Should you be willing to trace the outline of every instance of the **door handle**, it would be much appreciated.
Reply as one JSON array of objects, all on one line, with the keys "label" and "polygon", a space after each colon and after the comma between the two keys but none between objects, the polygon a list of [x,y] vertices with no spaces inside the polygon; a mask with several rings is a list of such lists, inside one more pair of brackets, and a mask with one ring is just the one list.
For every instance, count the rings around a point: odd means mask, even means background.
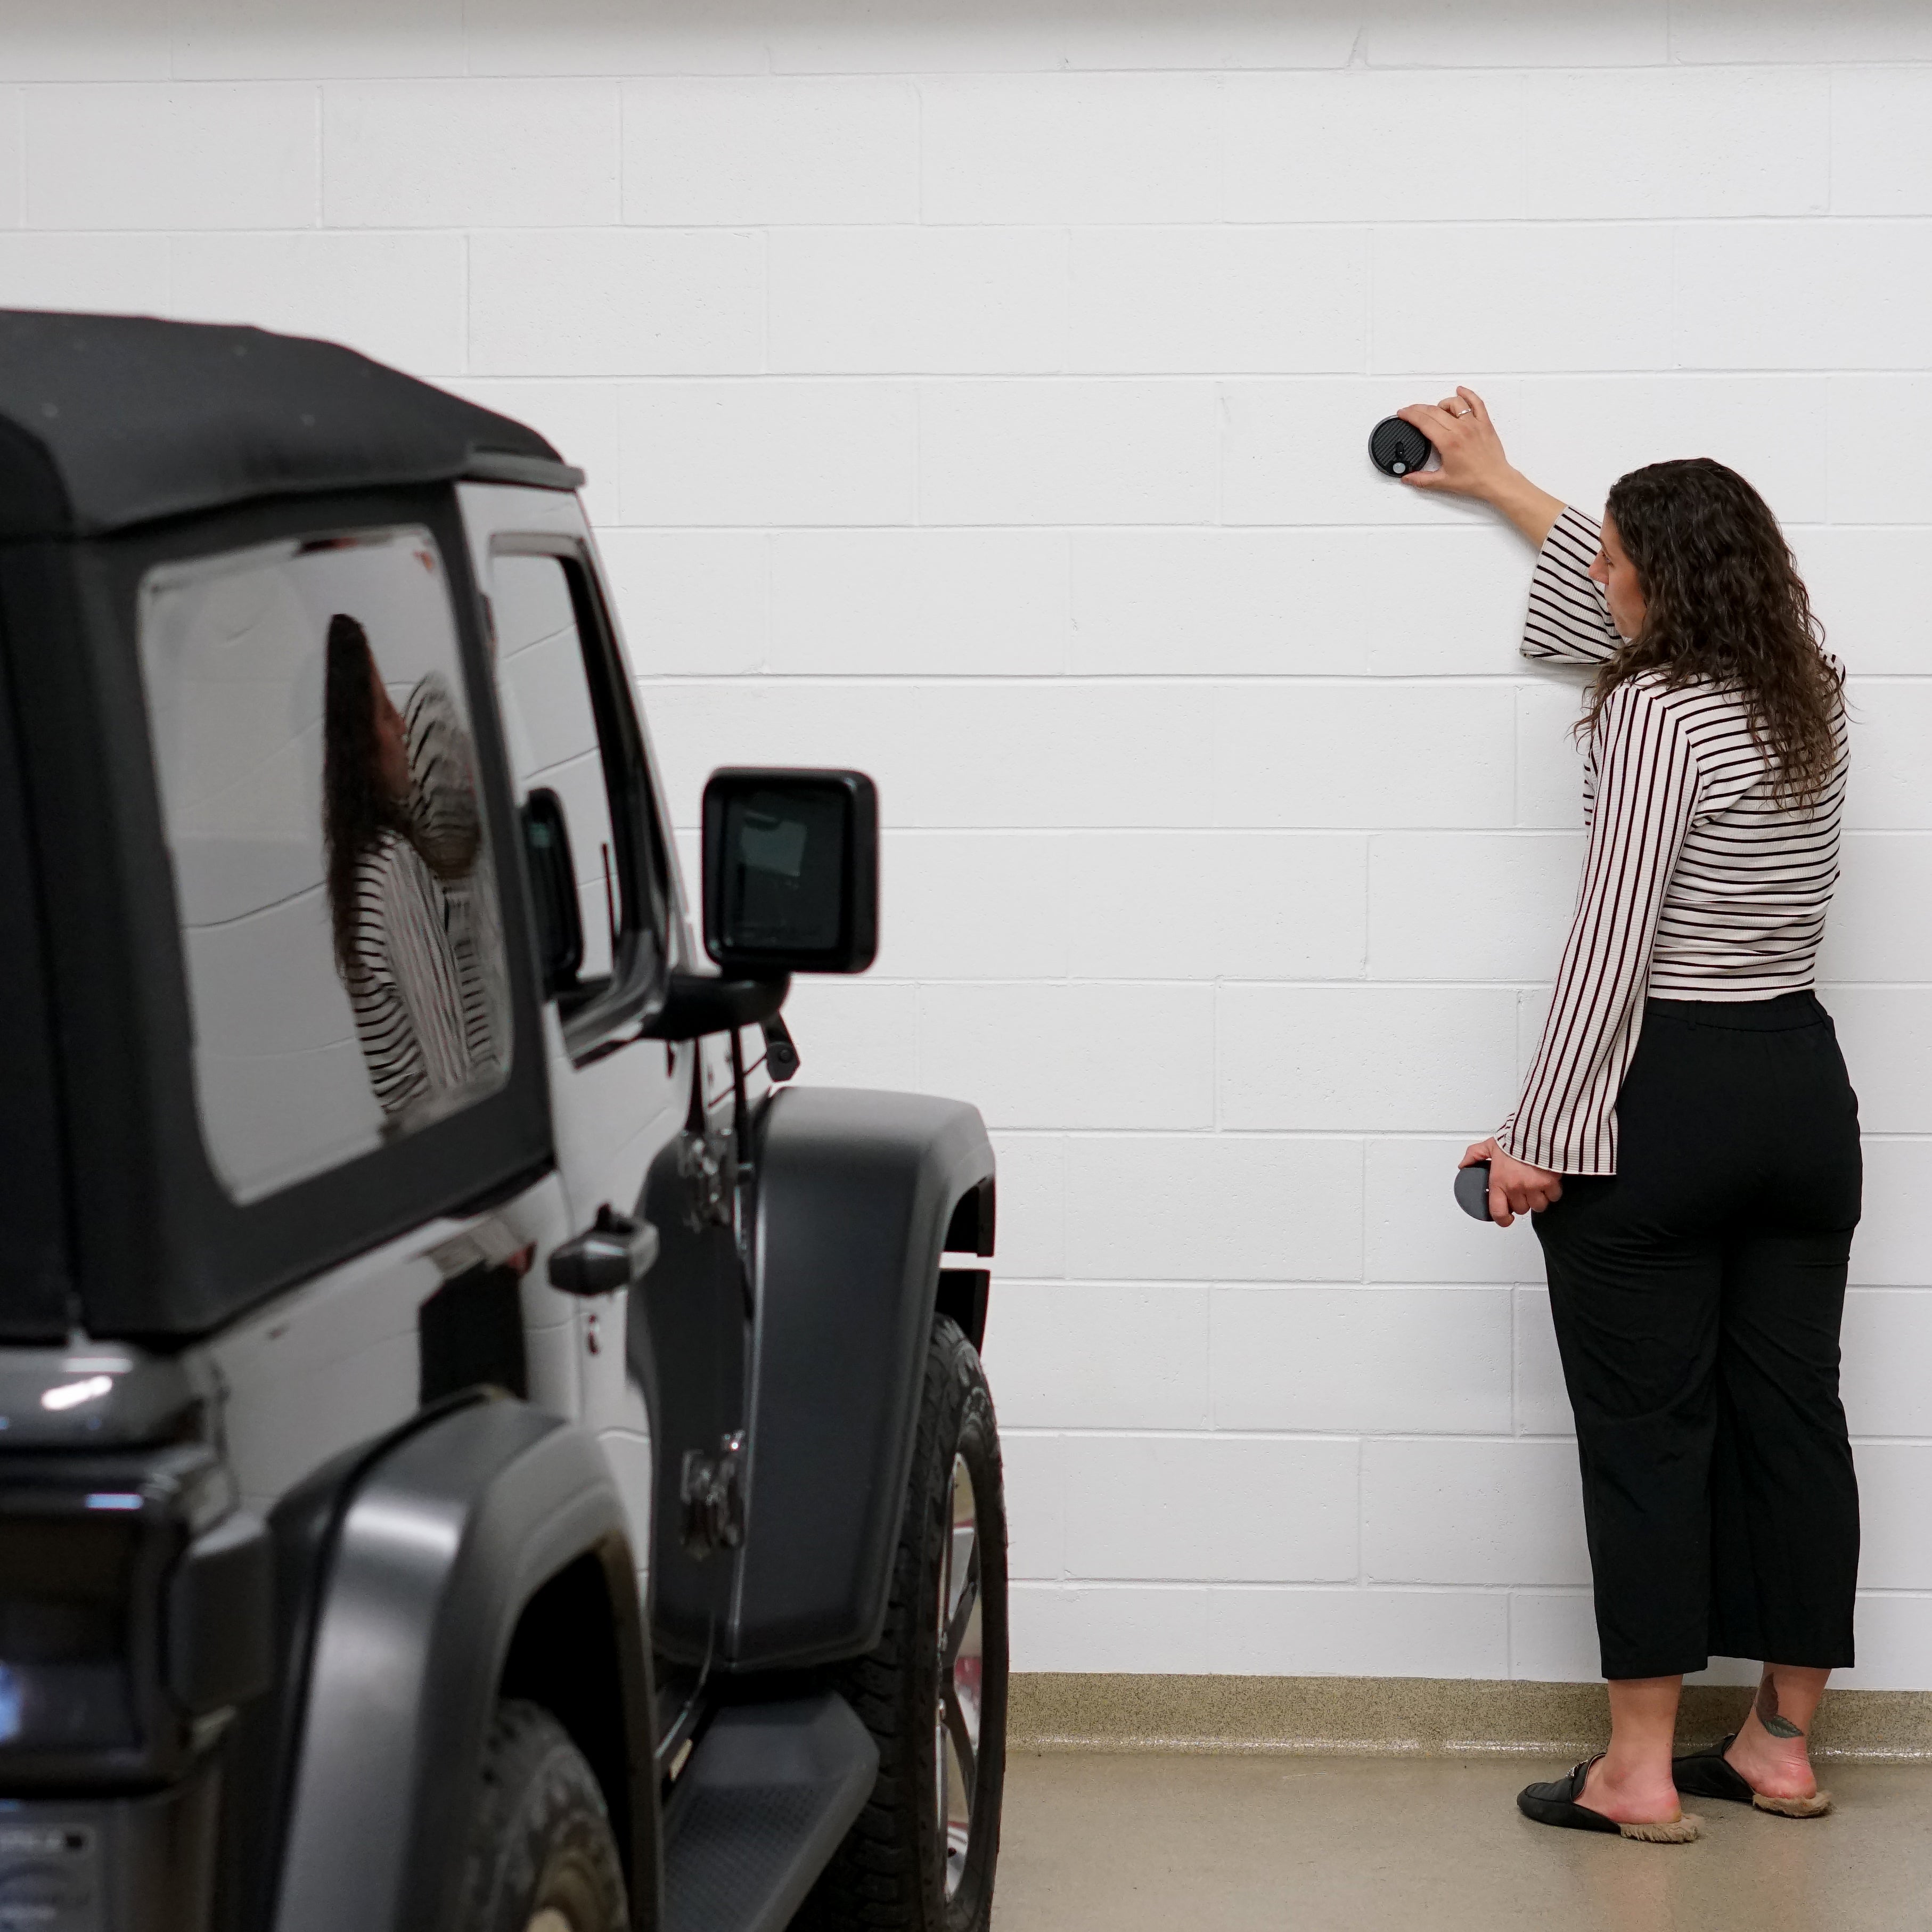
[{"label": "door handle", "polygon": [[547,1272],[551,1285],[564,1293],[591,1298],[614,1293],[634,1286],[653,1267],[659,1252],[659,1236],[654,1225],[645,1219],[617,1214],[608,1203],[600,1207],[592,1228],[554,1248],[549,1258]]}]

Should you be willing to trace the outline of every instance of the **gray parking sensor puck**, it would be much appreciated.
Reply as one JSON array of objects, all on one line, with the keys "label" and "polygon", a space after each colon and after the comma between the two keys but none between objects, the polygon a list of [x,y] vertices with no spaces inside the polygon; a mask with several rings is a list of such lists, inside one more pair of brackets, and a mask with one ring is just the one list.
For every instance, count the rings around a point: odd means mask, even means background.
[{"label": "gray parking sensor puck", "polygon": [[1486,1222],[1492,1220],[1487,1202],[1491,1164],[1483,1161],[1457,1170],[1454,1183],[1454,1194],[1458,1204],[1472,1217]]},{"label": "gray parking sensor puck", "polygon": [[1399,417],[1390,416],[1376,423],[1369,439],[1369,452],[1372,464],[1385,474],[1399,477],[1425,466],[1435,447],[1418,428]]}]

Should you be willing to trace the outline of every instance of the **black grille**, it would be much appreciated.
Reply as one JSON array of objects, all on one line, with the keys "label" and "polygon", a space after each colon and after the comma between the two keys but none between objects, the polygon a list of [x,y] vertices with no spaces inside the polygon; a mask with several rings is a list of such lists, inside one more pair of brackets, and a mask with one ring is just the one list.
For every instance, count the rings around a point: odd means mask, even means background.
[{"label": "black grille", "polygon": [[1433,452],[1433,446],[1420,430],[1400,418],[1391,416],[1377,423],[1371,434],[1368,448],[1372,463],[1386,475],[1401,476],[1424,466]]}]

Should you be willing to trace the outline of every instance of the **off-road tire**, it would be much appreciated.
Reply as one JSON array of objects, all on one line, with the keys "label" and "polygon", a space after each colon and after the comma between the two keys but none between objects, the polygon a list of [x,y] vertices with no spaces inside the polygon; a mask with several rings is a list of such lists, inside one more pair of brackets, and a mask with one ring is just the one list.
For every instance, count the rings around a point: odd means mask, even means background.
[{"label": "off-road tire", "polygon": [[559,1721],[539,1705],[520,1700],[505,1700],[498,1706],[485,1748],[481,1789],[465,1868],[463,1912],[458,1921],[465,1932],[628,1932],[629,1922],[621,1863],[602,1792],[590,1766]]},{"label": "off-road tire", "polygon": [[[989,1391],[976,1352],[954,1321],[937,1316],[927,1356],[915,1444],[884,1634],[875,1650],[830,1674],[878,1742],[880,1766],[868,1804],[814,1888],[796,1924],[812,1932],[986,1932],[990,1924],[1003,1786],[1007,1686],[1007,1584],[1005,1516],[997,1426]],[[948,1898],[946,1846],[936,1816],[935,1714],[940,1682],[938,1590],[951,1527],[954,1457],[963,1458],[972,1482],[977,1520],[983,1668],[972,1823],[959,1881]]]}]

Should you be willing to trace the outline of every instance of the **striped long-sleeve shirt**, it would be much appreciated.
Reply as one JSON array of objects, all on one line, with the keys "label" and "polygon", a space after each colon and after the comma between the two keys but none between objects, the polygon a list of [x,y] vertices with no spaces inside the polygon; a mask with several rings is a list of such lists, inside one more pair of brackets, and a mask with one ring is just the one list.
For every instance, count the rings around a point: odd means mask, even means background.
[{"label": "striped long-sleeve shirt", "polygon": [[413,843],[434,868],[443,896],[445,923],[459,980],[465,1046],[472,1076],[486,1076],[507,1065],[509,1030],[508,992],[494,867],[478,808],[473,747],[449,686],[440,672],[431,671],[418,681],[404,712],[411,778],[410,811]]},{"label": "striped long-sleeve shirt", "polygon": [[356,870],[352,963],[348,985],[357,1032],[373,1087],[387,1119],[398,1128],[422,1124],[488,1090],[508,1063],[508,1006],[494,872],[478,808],[471,746],[449,686],[439,673],[431,672],[412,692],[404,715],[411,782],[408,831],[385,830],[362,854]]},{"label": "striped long-sleeve shirt", "polygon": [[[1540,1042],[1516,1108],[1496,1138],[1504,1150],[1531,1164],[1567,1174],[1611,1175],[1617,1171],[1616,1096],[1636,1048],[1646,997],[1737,1003],[1810,988],[1837,868],[1846,768],[1845,721],[1838,715],[1837,772],[1815,806],[1781,804],[1739,696],[1706,679],[1669,690],[1655,672],[1619,684],[1604,705],[1588,746],[1584,784],[1588,838],[1581,886]],[[1587,574],[1600,543],[1598,524],[1574,509],[1565,509],[1541,548],[1533,580],[1522,650],[1528,658],[1596,664],[1610,658],[1619,644],[1600,590]]]},{"label": "striped long-sleeve shirt", "polygon": [[352,965],[348,986],[356,1028],[371,1082],[386,1116],[394,1120],[427,1105],[432,1112],[471,1078],[458,969],[447,934],[444,895],[433,872],[408,838],[387,830],[364,854],[357,867]]}]

